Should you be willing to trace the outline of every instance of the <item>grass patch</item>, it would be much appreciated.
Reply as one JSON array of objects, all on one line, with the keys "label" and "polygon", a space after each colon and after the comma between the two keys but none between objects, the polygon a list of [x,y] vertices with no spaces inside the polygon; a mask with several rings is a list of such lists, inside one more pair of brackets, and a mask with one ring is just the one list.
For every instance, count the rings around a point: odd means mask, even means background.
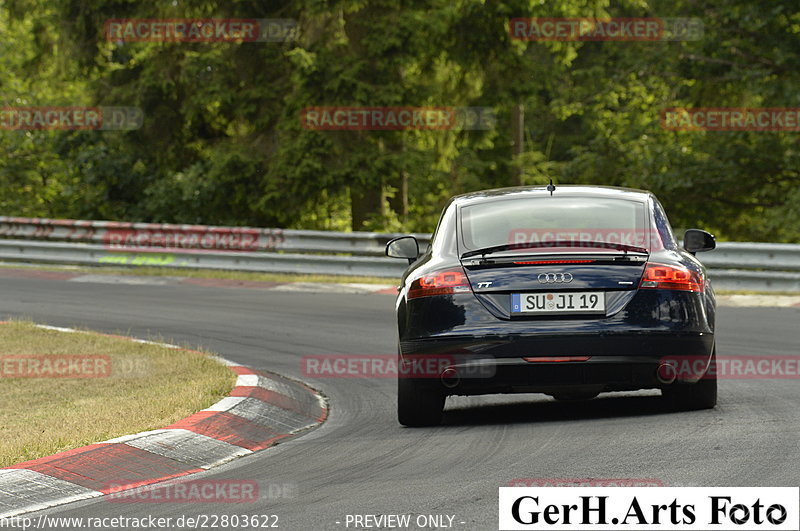
[{"label": "grass patch", "polygon": [[13,321],[0,327],[0,364],[18,355],[35,355],[43,360],[55,361],[59,355],[106,355],[112,364],[107,377],[81,378],[65,378],[43,377],[35,378],[3,377],[11,368],[0,373],[0,462],[2,467],[120,436],[164,427],[211,405],[227,395],[234,386],[236,377],[228,368],[205,355],[90,333],[68,333],[38,328],[29,322]]},{"label": "grass patch", "polygon": [[[399,278],[391,278],[304,274],[264,273],[241,271],[206,269],[158,267],[145,266],[132,268],[99,266],[95,267],[45,265],[38,264],[34,265],[25,264],[23,268],[52,271],[69,271],[87,274],[104,274],[142,276],[156,276],[225,279],[248,281],[275,282],[355,283],[393,285],[399,283]],[[3,268],[19,269],[21,265],[7,262],[0,264]]]}]

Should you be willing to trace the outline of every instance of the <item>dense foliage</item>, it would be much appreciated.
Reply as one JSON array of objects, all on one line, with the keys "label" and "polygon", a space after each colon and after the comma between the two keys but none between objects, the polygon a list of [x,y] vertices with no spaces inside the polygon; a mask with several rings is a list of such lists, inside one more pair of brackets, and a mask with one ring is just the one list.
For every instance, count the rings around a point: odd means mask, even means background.
[{"label": "dense foliage", "polygon": [[[800,152],[797,132],[668,131],[660,125],[660,110],[670,107],[800,107],[800,10],[795,0],[710,0],[706,1],[606,0],[341,0],[176,0],[169,2],[122,0],[6,0],[0,7],[0,98],[2,106],[67,105],[122,105],[142,108],[144,127],[133,131],[0,131],[0,214],[13,215],[353,230],[431,231],[446,198],[455,194],[483,188],[536,183],[595,183],[650,189],[662,199],[676,227],[706,227],[724,239],[800,242]],[[524,42],[510,39],[507,25],[512,17],[698,17],[705,26],[700,40],[649,42]],[[102,30],[107,19],[124,18],[244,17],[297,19],[300,31],[296,40],[285,42],[148,43],[108,41]],[[322,131],[301,128],[299,114],[305,106],[484,106],[495,110],[497,126],[490,130]],[[512,158],[512,114],[520,104],[525,113],[524,150]]]}]

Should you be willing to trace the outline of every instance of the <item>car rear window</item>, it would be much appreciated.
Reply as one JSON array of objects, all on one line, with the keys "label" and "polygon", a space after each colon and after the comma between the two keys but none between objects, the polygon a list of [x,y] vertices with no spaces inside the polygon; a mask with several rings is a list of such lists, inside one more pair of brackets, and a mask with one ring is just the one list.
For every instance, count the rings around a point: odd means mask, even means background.
[{"label": "car rear window", "polygon": [[654,217],[657,231],[664,248],[674,250],[677,248],[677,244],[675,240],[673,230],[663,209],[663,208],[658,201],[654,201]]},{"label": "car rear window", "polygon": [[461,207],[460,212],[461,240],[466,250],[473,250],[513,243],[568,241],[573,242],[598,242],[621,243],[651,249],[645,214],[647,208],[643,202],[623,199],[561,196],[494,200]]}]

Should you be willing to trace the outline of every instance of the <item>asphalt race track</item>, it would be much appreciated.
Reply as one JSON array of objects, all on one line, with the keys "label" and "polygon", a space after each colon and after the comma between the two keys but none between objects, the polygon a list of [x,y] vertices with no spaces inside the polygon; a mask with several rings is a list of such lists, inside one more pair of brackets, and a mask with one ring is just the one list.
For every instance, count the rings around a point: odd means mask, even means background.
[{"label": "asphalt race track", "polygon": [[[714,411],[666,413],[656,392],[605,395],[582,405],[558,403],[542,395],[448,399],[444,426],[414,430],[399,426],[395,416],[395,382],[390,379],[305,379],[330,399],[330,419],[321,427],[304,436],[192,478],[246,479],[295,485],[293,497],[242,504],[111,503],[99,498],[47,510],[53,516],[180,516],[185,514],[278,515],[280,530],[344,529],[347,514],[454,515],[452,529],[478,530],[497,529],[498,488],[517,478],[645,478],[661,480],[666,486],[800,486],[800,387],[797,380],[725,380],[720,383],[720,404]],[[244,365],[301,379],[301,357],[311,354],[391,354],[395,352],[394,298],[387,295],[350,295],[191,286],[165,286],[83,283],[35,278],[11,278],[0,273],[0,317],[26,317],[40,323],[126,333],[138,337],[161,335],[165,340],[201,345]],[[722,308],[718,315],[717,348],[720,355],[798,355],[800,308]]]}]

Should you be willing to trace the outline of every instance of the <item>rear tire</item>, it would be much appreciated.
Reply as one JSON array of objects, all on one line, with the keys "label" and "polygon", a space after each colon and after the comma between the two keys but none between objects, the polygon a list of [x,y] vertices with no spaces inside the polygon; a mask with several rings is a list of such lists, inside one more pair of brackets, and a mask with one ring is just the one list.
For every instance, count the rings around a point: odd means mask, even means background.
[{"label": "rear tire", "polygon": [[419,380],[411,378],[398,377],[398,419],[400,424],[410,427],[434,426],[440,424],[443,416],[443,410],[446,397],[443,392],[430,388],[430,381],[427,387],[420,384]]},{"label": "rear tire", "polygon": [[711,409],[715,407],[717,403],[718,393],[718,382],[716,374],[716,353],[714,348],[707,373],[714,375],[710,377],[705,376],[697,382],[692,384],[675,384],[670,387],[662,389],[662,394],[669,404],[672,409],[680,411]]}]

